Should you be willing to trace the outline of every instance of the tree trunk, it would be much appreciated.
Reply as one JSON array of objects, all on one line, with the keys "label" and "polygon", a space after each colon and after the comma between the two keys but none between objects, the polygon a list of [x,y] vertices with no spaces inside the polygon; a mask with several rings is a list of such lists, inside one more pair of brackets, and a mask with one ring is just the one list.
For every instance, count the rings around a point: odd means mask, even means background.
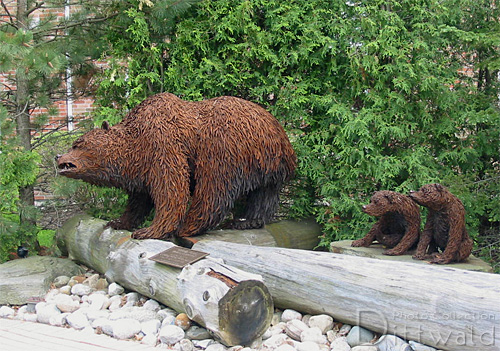
[{"label": "tree trunk", "polygon": [[[27,152],[31,152],[31,127],[29,109],[29,101],[30,97],[27,74],[22,67],[16,70],[16,114],[15,118],[16,126],[16,134],[19,141],[19,145]],[[30,207],[34,206],[34,190],[32,185],[19,188],[20,204],[20,221],[21,225],[26,224],[35,225],[36,222],[26,209]],[[16,15],[18,29],[27,29],[28,17],[27,13],[28,9],[27,0],[17,0],[17,11]]]},{"label": "tree trunk", "polygon": [[129,232],[103,228],[107,222],[85,216],[77,216],[66,223],[58,232],[59,248],[67,250],[70,257],[106,275],[109,280],[116,282],[127,288],[152,298],[180,312],[185,312],[190,318],[208,329],[226,345],[245,345],[262,335],[269,326],[273,313],[273,303],[270,295],[260,276],[248,273],[226,265],[210,257],[186,266],[182,269],[172,267],[157,263],[149,258],[171,247],[175,247],[174,243],[157,240],[131,240]]},{"label": "tree trunk", "polygon": [[192,247],[223,259],[229,265],[262,275],[276,306],[313,314],[325,313],[342,322],[358,325],[382,334],[395,334],[403,338],[446,350],[474,351],[499,351],[500,331],[497,326],[500,319],[500,275],[468,271],[441,266],[388,261],[329,253],[268,247],[260,247],[224,242],[199,242]]}]

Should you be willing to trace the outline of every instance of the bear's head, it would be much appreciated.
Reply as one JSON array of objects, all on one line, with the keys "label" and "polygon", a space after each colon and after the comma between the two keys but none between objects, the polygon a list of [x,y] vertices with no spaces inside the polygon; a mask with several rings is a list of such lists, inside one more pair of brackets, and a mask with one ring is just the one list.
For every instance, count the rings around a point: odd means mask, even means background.
[{"label": "bear's head", "polygon": [[417,191],[410,191],[409,195],[411,199],[420,205],[429,208],[433,210],[439,210],[445,206],[450,200],[450,194],[447,189],[443,185],[437,184],[428,184],[423,186]]},{"label": "bear's head", "polygon": [[370,199],[370,203],[362,206],[362,211],[372,216],[379,217],[389,212],[397,212],[401,208],[402,200],[403,202],[402,196],[405,196],[398,193],[390,191],[376,191]]},{"label": "bear's head", "polygon": [[65,154],[56,156],[56,160],[60,175],[70,178],[76,179],[80,179],[91,184],[106,186],[117,186],[116,182],[119,177],[120,172],[119,167],[120,163],[118,159],[123,151],[123,134],[118,127],[110,127],[107,122],[103,122],[102,128],[90,131],[77,139],[73,144],[71,149]]}]

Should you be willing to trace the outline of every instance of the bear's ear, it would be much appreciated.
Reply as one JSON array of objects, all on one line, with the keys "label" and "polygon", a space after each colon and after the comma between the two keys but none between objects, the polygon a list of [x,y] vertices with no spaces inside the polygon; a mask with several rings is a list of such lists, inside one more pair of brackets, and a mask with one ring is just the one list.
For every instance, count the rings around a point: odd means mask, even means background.
[{"label": "bear's ear", "polygon": [[438,192],[442,192],[444,189],[444,187],[440,184],[435,184],[435,187]]},{"label": "bear's ear", "polygon": [[101,128],[104,130],[108,131],[110,128],[110,126],[108,122],[107,121],[103,121]]}]

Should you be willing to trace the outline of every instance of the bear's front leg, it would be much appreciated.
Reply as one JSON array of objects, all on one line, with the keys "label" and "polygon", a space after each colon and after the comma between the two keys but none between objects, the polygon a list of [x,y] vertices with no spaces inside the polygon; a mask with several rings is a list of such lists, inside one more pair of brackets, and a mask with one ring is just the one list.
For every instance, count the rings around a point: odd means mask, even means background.
[{"label": "bear's front leg", "polygon": [[151,211],[153,207],[153,202],[149,194],[145,193],[130,192],[128,195],[128,201],[127,206],[124,212],[120,218],[111,221],[107,223],[106,227],[110,227],[114,229],[132,230],[136,228],[143,222],[145,218]]},{"label": "bear's front leg", "polygon": [[150,226],[136,231],[131,235],[135,239],[168,239],[177,234],[177,232],[184,218],[189,201],[189,178],[187,172],[183,173],[174,173],[173,168],[162,177],[157,175],[150,186],[150,192],[154,203],[155,211],[155,216]]},{"label": "bear's front leg", "polygon": [[370,246],[375,239],[377,235],[382,233],[380,228],[380,224],[378,220],[372,227],[368,233],[363,238],[353,241],[351,244],[352,247],[366,247]]},{"label": "bear's front leg", "polygon": [[427,254],[428,250],[428,248],[431,244],[431,242],[433,238],[433,228],[432,221],[428,220],[427,221],[423,231],[421,235],[418,243],[416,252],[412,257],[413,259],[422,260],[430,258]]}]

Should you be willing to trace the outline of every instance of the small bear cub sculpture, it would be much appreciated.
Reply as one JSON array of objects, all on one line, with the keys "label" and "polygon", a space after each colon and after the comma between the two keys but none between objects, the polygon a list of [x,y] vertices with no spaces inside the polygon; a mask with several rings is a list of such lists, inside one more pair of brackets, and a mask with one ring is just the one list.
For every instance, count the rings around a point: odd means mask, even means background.
[{"label": "small bear cub sculpture", "polygon": [[[443,186],[439,184],[428,184],[421,187],[419,191],[411,191],[409,195],[415,202],[428,208],[428,213],[425,226],[418,244],[416,254],[412,257],[420,260],[427,259],[431,259],[430,263],[443,264],[463,261],[467,259],[472,251],[473,243],[467,232],[465,224],[465,210],[461,201]],[[438,248],[443,252],[437,253]]]},{"label": "small bear cub sculpture", "polygon": [[405,253],[417,243],[420,235],[420,208],[406,195],[391,191],[377,191],[373,195],[369,204],[363,206],[363,212],[379,218],[364,238],[352,242],[352,246],[357,247],[367,247],[371,245],[374,240],[391,249],[384,251],[384,255],[401,255]]}]

